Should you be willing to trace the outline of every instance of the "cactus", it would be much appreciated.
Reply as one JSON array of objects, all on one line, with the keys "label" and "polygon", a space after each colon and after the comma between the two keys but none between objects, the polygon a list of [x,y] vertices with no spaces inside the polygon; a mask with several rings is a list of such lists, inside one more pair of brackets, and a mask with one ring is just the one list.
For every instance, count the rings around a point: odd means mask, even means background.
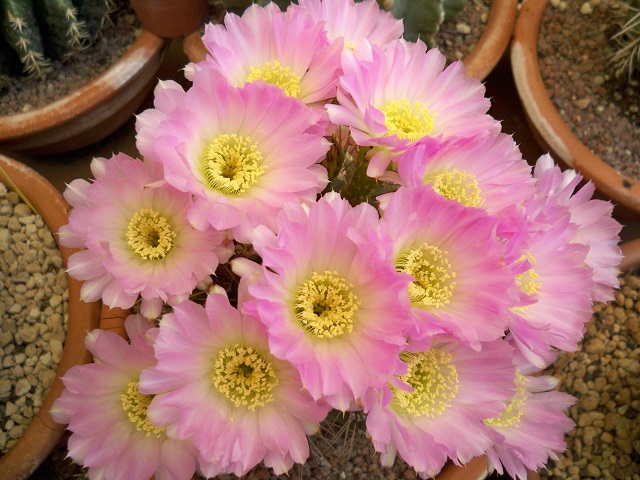
[{"label": "cactus", "polygon": [[[0,29],[6,42],[19,56],[23,71],[26,75],[44,78],[51,69],[51,60],[65,61],[79,51],[87,47],[98,35],[104,23],[104,17],[109,13],[112,4],[111,0],[0,0]],[[7,50],[3,42],[0,48]]]},{"label": "cactus", "polygon": [[640,72],[640,0],[633,0],[627,4],[620,4],[622,12],[622,20],[619,30],[612,38],[617,44],[618,48],[612,56],[611,61],[614,67],[616,76],[621,76],[625,71],[630,80],[634,74]]}]

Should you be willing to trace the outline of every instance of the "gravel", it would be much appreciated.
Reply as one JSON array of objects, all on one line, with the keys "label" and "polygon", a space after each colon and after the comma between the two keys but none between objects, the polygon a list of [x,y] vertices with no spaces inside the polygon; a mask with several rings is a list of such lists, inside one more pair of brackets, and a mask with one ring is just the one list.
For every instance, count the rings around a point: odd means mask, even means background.
[{"label": "gravel", "polygon": [[563,120],[574,134],[593,152],[614,168],[633,179],[640,180],[640,84],[640,77],[636,74],[630,83],[626,74],[617,79],[609,60],[615,49],[615,43],[609,40],[617,30],[614,18],[618,11],[615,7],[615,0],[568,1],[552,0],[547,7],[541,24],[538,46],[541,73],[547,92]]},{"label": "gravel", "polygon": [[640,331],[639,327],[640,305],[640,275],[631,274],[621,278],[621,288],[616,293],[615,301],[594,306],[594,315],[586,326],[586,333],[579,350],[574,353],[563,354],[548,372],[560,380],[560,389],[576,397],[579,401],[570,410],[570,416],[578,426],[567,435],[568,450],[560,455],[559,461],[548,464],[549,472],[540,475],[544,478],[575,480],[587,478],[600,478],[626,480],[640,480]]},{"label": "gravel", "polygon": [[0,445],[0,454],[8,451],[22,434],[38,411],[49,387],[55,378],[57,367],[61,359],[68,318],[68,298],[67,281],[63,261],[52,234],[40,216],[33,213],[29,207],[23,203],[15,192],[8,191],[4,184],[0,184],[0,319]]},{"label": "gravel", "polygon": [[110,15],[113,25],[105,29],[100,37],[89,48],[76,54],[68,61],[64,63],[56,60],[52,61],[53,71],[43,80],[21,76],[12,77],[0,83],[0,115],[15,113],[27,112],[35,108],[44,106],[75,91],[108,69],[128,48],[135,40],[141,31],[134,13],[127,0],[115,0],[117,9]]}]

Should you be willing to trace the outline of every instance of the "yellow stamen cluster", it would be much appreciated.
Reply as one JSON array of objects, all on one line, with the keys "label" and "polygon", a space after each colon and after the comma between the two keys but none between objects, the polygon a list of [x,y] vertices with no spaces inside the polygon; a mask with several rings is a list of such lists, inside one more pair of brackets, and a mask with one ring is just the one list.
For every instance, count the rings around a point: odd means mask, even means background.
[{"label": "yellow stamen cluster", "polygon": [[127,389],[120,396],[123,409],[129,419],[135,426],[137,431],[145,432],[146,436],[154,435],[158,438],[162,437],[166,427],[157,427],[150,422],[147,417],[147,410],[154,396],[141,394],[138,390],[138,381],[133,381],[128,383]]},{"label": "yellow stamen cluster", "polygon": [[254,412],[256,407],[263,406],[270,402],[274,399],[273,391],[279,383],[272,364],[255,348],[240,343],[236,343],[220,351],[215,359],[211,375],[212,381],[217,390],[229,400],[237,408],[243,406]]},{"label": "yellow stamen cluster", "polygon": [[261,66],[256,67],[254,66],[250,67],[249,74],[245,82],[249,83],[261,79],[267,83],[275,85],[279,87],[290,97],[299,98],[301,93],[301,79],[288,66],[284,66],[279,62],[275,60],[266,62]]},{"label": "yellow stamen cluster", "polygon": [[424,352],[416,353],[402,352],[400,357],[408,366],[407,374],[399,378],[403,381],[413,387],[413,391],[409,392],[390,386],[394,394],[394,398],[391,403],[391,407],[399,412],[414,416],[425,416],[431,418],[442,415],[457,395],[459,388],[459,381],[456,367],[451,363],[452,357],[449,353],[441,350],[433,349]]},{"label": "yellow stamen cluster", "polygon": [[414,141],[426,136],[430,135],[434,128],[434,119],[435,115],[430,112],[423,103],[417,101],[410,104],[409,100],[404,99],[391,101],[386,104],[380,109],[385,116],[385,126],[387,127],[389,135],[395,135],[399,138]]},{"label": "yellow stamen cluster", "polygon": [[514,382],[517,389],[515,395],[504,410],[500,414],[498,418],[485,419],[483,423],[493,428],[517,426],[520,422],[523,415],[523,406],[527,398],[527,394],[525,386],[526,382],[525,377],[518,373],[517,372]]},{"label": "yellow stamen cluster", "polygon": [[481,191],[477,180],[475,176],[464,171],[456,169],[447,169],[425,176],[423,180],[425,184],[432,184],[434,190],[447,199],[456,201],[465,206],[478,207],[482,206],[484,200],[481,195]]},{"label": "yellow stamen cluster", "polygon": [[240,195],[245,192],[256,183],[267,167],[263,163],[263,156],[249,137],[243,137],[236,134],[221,134],[207,146],[202,159],[202,173],[207,184],[210,188],[228,196]]},{"label": "yellow stamen cluster", "polygon": [[[537,295],[540,291],[542,287],[542,283],[539,279],[540,277],[532,267],[530,269],[522,273],[516,275],[516,280],[521,291],[528,295]],[[535,258],[530,254],[521,256],[518,260],[518,263],[527,260],[532,264],[535,264]],[[510,309],[513,311],[520,312],[528,309],[528,306],[522,306],[520,307],[514,307]]]},{"label": "yellow stamen cluster", "polygon": [[177,235],[173,227],[169,221],[158,212],[149,208],[144,208],[134,214],[128,224],[126,234],[126,240],[129,248],[144,260],[160,260],[166,257],[172,249],[174,245],[174,240]]},{"label": "yellow stamen cluster", "polygon": [[408,285],[409,293],[412,304],[422,308],[437,308],[445,306],[450,302],[455,286],[455,280],[456,274],[447,258],[448,252],[442,250],[437,247],[424,243],[414,248],[408,249],[400,253],[395,262],[396,270],[413,276],[415,280]]},{"label": "yellow stamen cluster", "polygon": [[351,285],[335,271],[325,271],[321,273],[314,272],[307,281],[300,284],[295,291],[293,299],[293,308],[296,319],[305,330],[319,338],[333,338],[352,332],[355,315],[361,303],[352,291],[353,285]]}]

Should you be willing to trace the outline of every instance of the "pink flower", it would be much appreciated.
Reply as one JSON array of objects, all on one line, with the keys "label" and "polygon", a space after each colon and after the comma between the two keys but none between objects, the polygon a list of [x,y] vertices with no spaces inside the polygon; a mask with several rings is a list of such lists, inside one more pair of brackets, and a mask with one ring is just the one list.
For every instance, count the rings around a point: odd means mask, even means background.
[{"label": "pink flower", "polygon": [[408,325],[407,278],[396,274],[390,265],[382,264],[376,257],[376,244],[368,245],[368,236],[377,226],[378,216],[374,208],[367,204],[352,207],[335,193],[329,193],[310,206],[308,213],[299,205],[287,204],[279,218],[279,233],[275,235],[262,227],[256,232],[254,247],[262,259],[263,277],[248,289],[255,299],[245,303],[245,309],[264,323],[268,328],[270,348],[275,356],[292,363],[300,372],[303,384],[315,399],[324,398],[333,407],[344,411],[361,398],[369,388],[379,388],[386,384],[388,376],[395,371],[398,353],[406,341],[404,333]]},{"label": "pink flower", "polygon": [[74,461],[88,467],[89,478],[117,479],[148,480],[153,474],[157,480],[191,479],[196,469],[195,450],[189,441],[181,441],[169,435],[164,427],[160,427],[150,422],[147,416],[147,407],[152,397],[139,392],[138,383],[141,371],[155,363],[153,348],[143,335],[153,325],[140,316],[129,316],[125,322],[126,331],[131,340],[130,344],[114,333],[96,329],[89,333],[85,341],[87,347],[95,357],[96,363],[76,366],[67,371],[62,379],[65,389],[53,405],[51,412],[55,421],[68,424],[68,428],[72,433],[68,441],[69,455]]},{"label": "pink flower", "polygon": [[83,248],[70,256],[68,271],[73,277],[84,281],[81,291],[82,300],[90,302],[102,299],[109,307],[131,308],[140,295],[144,308],[156,313],[163,302],[176,303],[189,296],[198,283],[214,273],[219,261],[226,261],[230,256],[223,233],[210,228],[198,232],[186,220],[187,213],[192,207],[191,194],[181,192],[166,184],[151,185],[162,180],[162,167],[154,162],[134,159],[120,153],[108,160],[95,159],[92,166],[96,178],[93,184],[81,179],[73,181],[65,193],[66,199],[73,207],[68,224],[60,228],[60,241],[64,245]]},{"label": "pink flower", "polygon": [[376,147],[371,153],[367,175],[377,178],[382,175],[392,160],[417,142],[428,140],[439,144],[447,141],[479,137],[489,137],[500,132],[500,123],[487,114],[491,102],[484,97],[485,87],[477,80],[466,77],[462,62],[456,62],[445,69],[446,58],[436,49],[426,51],[426,45],[421,41],[411,43],[400,39],[393,42],[385,49],[373,46],[368,50],[360,47],[357,54],[347,51],[342,56],[343,74],[340,79],[337,97],[338,105],[326,105],[332,123],[348,126],[357,145]]},{"label": "pink flower", "polygon": [[275,3],[264,6],[251,5],[241,17],[230,13],[225,16],[224,25],[206,24],[203,42],[209,53],[206,60],[193,65],[193,72],[189,75],[195,82],[201,70],[211,69],[224,78],[233,86],[243,87],[246,83],[261,80],[278,86],[289,96],[299,99],[306,104],[322,103],[334,97],[339,70],[342,46],[340,42],[329,43],[322,24],[313,20],[305,10],[300,8],[290,8],[283,13]]},{"label": "pink flower", "polygon": [[466,463],[473,457],[481,454],[491,446],[492,437],[482,421],[488,417],[487,412],[501,412],[504,404],[513,394],[513,380],[515,372],[512,362],[513,349],[503,340],[484,343],[480,352],[458,342],[444,339],[434,340],[430,348],[424,348],[424,343],[412,342],[401,357],[407,365],[408,371],[392,384],[383,395],[369,394],[364,402],[367,414],[367,428],[376,451],[380,452],[383,465],[392,466],[397,453],[424,478],[431,477],[438,473],[449,457],[456,463]]},{"label": "pink flower", "polygon": [[257,320],[242,315],[230,305],[226,295],[216,293],[208,295],[205,307],[190,301],[185,301],[163,316],[154,346],[157,364],[141,373],[140,391],[149,394],[157,394],[148,409],[149,419],[166,425],[181,439],[191,438],[199,453],[198,459],[201,471],[207,478],[222,473],[233,473],[241,477],[262,460],[278,474],[286,473],[295,462],[304,463],[309,453],[307,435],[317,432],[318,424],[326,416],[328,408],[317,404],[303,389],[297,372],[291,365],[272,356],[269,350],[265,329]]},{"label": "pink flower", "polygon": [[143,154],[156,158],[164,165],[166,181],[177,189],[195,195],[195,201],[188,213],[188,219],[197,229],[206,230],[210,225],[219,230],[231,229],[236,240],[250,244],[252,229],[261,223],[275,229],[275,217],[285,202],[312,202],[328,182],[326,169],[318,164],[329,149],[329,144],[323,137],[305,132],[313,123],[312,114],[302,103],[286,96],[277,88],[262,82],[250,83],[240,89],[230,86],[210,71],[203,71],[190,89],[185,93],[176,83],[163,83],[156,91],[155,108],[141,113],[137,120],[138,147]]},{"label": "pink flower", "polygon": [[553,377],[543,376],[528,376],[523,373],[517,373],[515,381],[516,393],[500,415],[484,421],[486,425],[494,430],[495,444],[485,452],[500,475],[505,470],[513,478],[528,479],[527,469],[535,471],[544,468],[549,458],[557,460],[557,453],[566,450],[564,435],[576,425],[564,412],[575,403],[575,398],[563,392],[549,391],[558,383]]},{"label": "pink flower", "polygon": [[537,161],[534,173],[537,183],[538,196],[544,199],[547,205],[543,209],[547,211],[559,205],[565,206],[569,210],[571,222],[578,227],[572,241],[589,247],[585,262],[593,271],[592,297],[594,301],[606,302],[612,300],[614,289],[619,286],[619,267],[622,256],[619,246],[621,225],[612,217],[613,205],[606,201],[591,199],[596,187],[590,182],[575,192],[583,178],[573,170],[562,171],[554,163],[550,156],[544,155]]},{"label": "pink flower", "polygon": [[381,233],[392,242],[388,261],[393,263],[397,271],[411,275],[413,279],[408,290],[417,330],[411,335],[423,336],[443,331],[478,346],[478,342],[498,339],[503,336],[507,326],[508,307],[512,304],[516,288],[512,273],[504,267],[503,251],[495,236],[496,218],[487,215],[483,210],[464,207],[456,202],[451,202],[427,188],[412,190],[402,187],[395,192],[387,195],[381,225]]},{"label": "pink flower", "polygon": [[380,8],[376,0],[367,0],[357,3],[352,0],[299,0],[299,5],[308,12],[314,20],[324,22],[324,28],[330,41],[343,38],[344,48],[356,50],[359,43],[365,40],[374,45],[384,46],[401,37],[403,32],[403,21],[394,18],[392,14]]},{"label": "pink flower", "polygon": [[[519,234],[507,242],[518,246],[509,246],[510,252],[505,261],[514,272],[524,300],[512,306],[509,316],[509,330],[519,349],[528,361],[542,369],[555,359],[554,347],[566,351],[575,351],[584,331],[584,323],[590,319],[592,303],[590,293],[592,271],[585,263],[587,246],[570,243],[576,227],[568,222],[568,213],[563,221],[552,227],[541,222],[533,222],[519,227]],[[527,232],[528,227],[533,231]]]},{"label": "pink flower", "polygon": [[425,184],[444,197],[467,206],[482,208],[492,215],[514,206],[522,208],[524,201],[534,195],[534,181],[531,174],[531,168],[523,158],[521,153],[511,136],[501,133],[496,136],[480,140],[453,143],[443,148],[435,148],[424,144],[413,147],[398,158],[398,172],[403,185],[411,189],[424,188]]}]

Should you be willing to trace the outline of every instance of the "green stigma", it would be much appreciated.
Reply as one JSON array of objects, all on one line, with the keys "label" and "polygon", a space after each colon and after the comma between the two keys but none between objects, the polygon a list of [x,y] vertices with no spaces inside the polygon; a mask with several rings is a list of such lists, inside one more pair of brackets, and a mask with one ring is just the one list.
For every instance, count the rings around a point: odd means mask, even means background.
[{"label": "green stigma", "polygon": [[405,250],[398,255],[395,263],[396,271],[412,275],[415,280],[408,285],[409,293],[412,304],[419,308],[436,308],[446,306],[450,301],[454,291],[456,274],[447,258],[447,252],[442,250],[437,247],[424,243],[417,247]]},{"label": "green stigma", "polygon": [[172,249],[174,245],[174,241],[177,235],[170,222],[156,211],[149,208],[144,208],[134,214],[128,224],[126,234],[126,241],[129,248],[144,260],[160,260],[166,257]]},{"label": "green stigma", "polygon": [[154,435],[158,438],[162,437],[166,427],[157,427],[150,422],[147,417],[147,410],[154,396],[141,394],[138,390],[138,381],[133,381],[128,383],[126,390],[120,396],[123,409],[129,419],[135,426],[137,431],[145,432],[146,436]]},{"label": "green stigma", "polygon": [[275,85],[282,89],[289,97],[299,98],[301,93],[301,80],[289,67],[281,65],[278,61],[269,61],[260,66],[256,67],[254,66],[250,67],[250,71],[246,81],[248,83],[261,79],[267,83]]},{"label": "green stigma", "polygon": [[423,177],[424,184],[431,184],[435,192],[450,200],[453,200],[465,206],[479,207],[484,203],[476,177],[473,175],[458,169],[446,169],[439,172]]},{"label": "green stigma", "polygon": [[434,349],[423,352],[417,353],[404,352],[400,354],[401,359],[407,364],[408,372],[399,378],[412,387],[413,391],[400,390],[393,386],[389,386],[395,395],[390,405],[395,411],[413,416],[424,416],[432,418],[442,415],[457,395],[459,388],[459,381],[457,371],[451,361],[453,357],[449,353],[441,350]]},{"label": "green stigma", "polygon": [[420,102],[415,102],[412,104],[406,99],[392,101],[385,104],[381,109],[385,117],[385,126],[387,127],[389,135],[395,135],[399,138],[414,141],[426,136],[430,135],[434,128],[434,114],[430,113],[424,104]]},{"label": "green stigma", "polygon": [[514,382],[517,389],[515,394],[507,406],[500,414],[497,418],[485,419],[483,423],[493,428],[517,426],[520,422],[523,415],[523,406],[527,398],[527,394],[525,386],[526,382],[525,377],[518,373],[517,372]]},{"label": "green stigma", "polygon": [[252,411],[257,407],[266,405],[274,399],[273,390],[279,384],[272,363],[266,359],[259,351],[252,347],[237,343],[220,351],[215,359],[211,375],[212,381],[217,390],[229,400],[236,408],[245,407]]},{"label": "green stigma", "polygon": [[254,185],[266,169],[263,160],[262,154],[258,151],[257,146],[249,137],[242,137],[235,134],[221,134],[210,143],[205,150],[202,160],[202,173],[208,187],[227,196],[237,196],[242,194]]},{"label": "green stigma", "polygon": [[306,331],[319,338],[333,338],[352,332],[354,320],[360,303],[353,291],[351,285],[335,271],[325,271],[321,273],[315,272],[304,282],[296,288],[293,299],[293,311],[298,322]]}]

